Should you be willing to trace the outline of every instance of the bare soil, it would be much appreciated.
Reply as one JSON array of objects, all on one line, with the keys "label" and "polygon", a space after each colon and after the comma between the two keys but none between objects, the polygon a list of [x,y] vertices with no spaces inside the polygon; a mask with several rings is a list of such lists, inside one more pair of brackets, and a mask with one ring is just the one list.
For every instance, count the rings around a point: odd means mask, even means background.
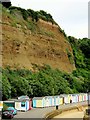
[{"label": "bare soil", "polygon": [[20,68],[31,69],[32,71],[33,67],[32,64],[36,64],[40,65],[47,64],[51,66],[53,68],[57,68],[66,72],[71,72],[75,69],[75,65],[74,63],[72,64],[69,59],[67,53],[67,49],[72,54],[72,58],[73,58],[72,49],[69,43],[66,39],[63,34],[59,32],[58,26],[47,23],[41,20],[37,23],[38,28],[42,30],[41,32],[46,31],[47,34],[43,34],[38,31],[35,33],[25,27],[26,28],[21,28],[20,24],[19,26],[18,24],[17,27],[13,27],[10,23],[10,18],[6,18],[4,15],[3,19],[3,23],[5,24],[0,23],[0,26],[2,26],[2,66],[5,67],[8,65],[9,66],[12,68]]}]

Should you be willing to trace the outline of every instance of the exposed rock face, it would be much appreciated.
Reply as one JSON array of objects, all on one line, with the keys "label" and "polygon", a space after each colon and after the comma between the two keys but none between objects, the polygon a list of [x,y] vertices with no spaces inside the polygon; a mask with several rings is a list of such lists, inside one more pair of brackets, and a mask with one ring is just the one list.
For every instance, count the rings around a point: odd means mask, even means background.
[{"label": "exposed rock face", "polygon": [[37,27],[36,32],[29,30],[25,24],[23,24],[23,29],[22,27],[19,23],[14,26],[12,26],[11,21],[11,19],[5,16],[3,16],[2,24],[1,22],[0,25],[2,25],[2,62],[2,66],[5,67],[8,65],[12,68],[21,68],[32,69],[32,64],[36,64],[40,65],[47,64],[51,66],[53,68],[57,68],[64,71],[68,72],[72,72],[75,68],[74,62],[73,64],[68,57],[68,55],[67,50],[68,50],[72,57],[73,60],[72,48],[66,39],[65,38],[63,34],[59,31],[59,27],[50,23],[40,20],[36,23],[35,24]]}]

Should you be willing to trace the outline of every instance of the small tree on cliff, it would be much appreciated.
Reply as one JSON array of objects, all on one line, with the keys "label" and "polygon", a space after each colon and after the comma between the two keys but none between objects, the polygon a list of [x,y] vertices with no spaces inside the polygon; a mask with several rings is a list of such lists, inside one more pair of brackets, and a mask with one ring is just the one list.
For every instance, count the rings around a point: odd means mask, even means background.
[{"label": "small tree on cliff", "polygon": [[0,0],[0,2],[4,7],[9,8],[11,5],[11,1],[9,0]]}]

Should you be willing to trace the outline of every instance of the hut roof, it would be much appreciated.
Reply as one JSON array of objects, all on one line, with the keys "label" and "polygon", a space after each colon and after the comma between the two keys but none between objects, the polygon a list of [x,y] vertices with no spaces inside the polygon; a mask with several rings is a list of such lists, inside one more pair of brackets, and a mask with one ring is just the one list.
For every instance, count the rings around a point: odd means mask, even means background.
[{"label": "hut roof", "polygon": [[33,100],[41,100],[46,97],[34,97]]},{"label": "hut roof", "polygon": [[18,97],[18,99],[28,99],[30,98],[26,95],[27,96],[21,95],[23,96]]},{"label": "hut roof", "polygon": [[28,100],[25,99],[17,99],[19,100],[15,100],[15,102],[25,102],[30,100],[26,99]]},{"label": "hut roof", "polygon": [[18,99],[10,99],[2,102],[12,102],[12,103],[16,101]]}]

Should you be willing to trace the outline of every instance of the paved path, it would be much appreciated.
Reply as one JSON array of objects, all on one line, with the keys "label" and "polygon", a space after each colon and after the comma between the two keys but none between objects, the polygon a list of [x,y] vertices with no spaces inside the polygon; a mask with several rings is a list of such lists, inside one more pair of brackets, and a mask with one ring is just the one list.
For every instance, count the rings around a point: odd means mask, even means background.
[{"label": "paved path", "polygon": [[[19,113],[15,116],[13,117],[15,118],[40,118],[38,119],[42,118],[41,119],[45,117],[46,114],[56,109],[56,107],[49,107],[47,108],[33,108],[32,110],[25,112],[17,112]],[[88,103],[86,102],[81,102],[83,103],[78,103],[63,105],[59,106],[59,109],[65,110],[63,109],[71,108],[78,105],[84,105]],[[17,119],[19,120],[21,119]]]},{"label": "paved path", "polygon": [[13,118],[44,118],[45,115],[50,112],[56,109],[54,108],[56,107],[50,107],[46,108],[39,108],[33,109],[29,111],[25,112],[18,112],[18,114]]}]

